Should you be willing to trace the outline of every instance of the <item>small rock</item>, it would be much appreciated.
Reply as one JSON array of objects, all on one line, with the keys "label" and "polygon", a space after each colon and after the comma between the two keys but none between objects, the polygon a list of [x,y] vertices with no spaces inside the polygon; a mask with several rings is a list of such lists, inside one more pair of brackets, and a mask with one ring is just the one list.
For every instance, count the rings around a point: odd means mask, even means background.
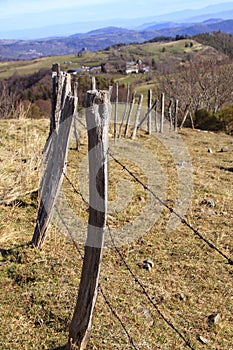
[{"label": "small rock", "polygon": [[138,200],[144,203],[145,202],[145,198],[141,196],[138,196]]},{"label": "small rock", "polygon": [[220,151],[221,152],[228,152],[228,148],[226,147],[222,147]]},{"label": "small rock", "polygon": [[38,319],[35,323],[36,328],[37,327],[41,327],[42,326],[44,322],[42,318],[40,319]]},{"label": "small rock", "polygon": [[179,292],[175,294],[175,297],[180,300],[182,301],[186,299],[184,294],[181,292]]},{"label": "small rock", "polygon": [[202,204],[204,204],[210,207],[215,207],[215,203],[213,199],[204,199],[202,202]]},{"label": "small rock", "polygon": [[144,263],[143,268],[149,271],[151,270],[151,265],[147,263]]},{"label": "small rock", "polygon": [[208,344],[209,342],[209,340],[200,335],[196,338],[203,344]]},{"label": "small rock", "polygon": [[207,323],[211,324],[215,324],[219,322],[221,318],[221,317],[219,313],[214,313],[210,315],[209,315],[207,319]]},{"label": "small rock", "polygon": [[213,152],[211,148],[208,148],[208,153],[213,153]]},{"label": "small rock", "polygon": [[175,164],[178,166],[184,166],[185,165],[185,161],[180,161]]},{"label": "small rock", "polygon": [[154,266],[154,264],[152,260],[148,258],[144,260],[143,263],[145,264],[149,264],[151,267],[152,269]]}]

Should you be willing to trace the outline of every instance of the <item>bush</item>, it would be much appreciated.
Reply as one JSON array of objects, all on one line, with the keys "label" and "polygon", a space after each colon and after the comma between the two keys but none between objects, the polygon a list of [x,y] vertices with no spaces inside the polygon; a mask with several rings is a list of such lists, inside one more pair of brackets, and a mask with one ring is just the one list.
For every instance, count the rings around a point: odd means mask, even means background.
[{"label": "bush", "polygon": [[229,134],[233,135],[233,105],[228,106],[224,107],[221,111],[216,114],[216,118],[218,119],[221,124],[224,131]]},{"label": "bush", "polygon": [[207,130],[215,131],[222,130],[223,128],[223,126],[221,122],[217,117],[218,116],[214,115],[205,109],[200,109],[195,112],[194,121],[194,123],[195,127],[200,129]]}]

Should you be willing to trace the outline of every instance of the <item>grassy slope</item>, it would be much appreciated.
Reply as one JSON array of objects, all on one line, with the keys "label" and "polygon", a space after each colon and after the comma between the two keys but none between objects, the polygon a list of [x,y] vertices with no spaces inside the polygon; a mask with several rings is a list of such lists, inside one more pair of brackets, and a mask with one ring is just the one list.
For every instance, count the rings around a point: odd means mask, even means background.
[{"label": "grassy slope", "polygon": [[[0,62],[0,79],[6,78],[16,73],[21,74],[26,74],[33,73],[42,68],[50,68],[54,62],[60,63],[64,65],[64,62],[72,61],[71,68],[85,64],[90,65],[94,65],[107,60],[109,55],[115,52],[116,56],[120,54],[127,54],[134,53],[136,57],[142,59],[146,56],[158,60],[164,60],[174,54],[178,60],[181,60],[187,53],[206,50],[204,46],[192,40],[194,44],[192,48],[186,48],[184,47],[186,40],[180,40],[180,41],[168,43],[150,43],[139,45],[122,46],[120,52],[116,49],[109,51],[100,51],[96,53],[87,53],[82,57],[78,57],[74,55],[47,57],[26,61]],[[165,52],[161,53],[163,47],[167,48]],[[67,69],[69,66],[65,65]]]},{"label": "grassy slope", "polygon": [[[14,121],[1,121],[1,185],[1,200],[11,204],[0,206],[1,224],[1,250],[2,254],[1,267],[1,349],[7,350],[38,349],[61,349],[67,339],[68,328],[75,302],[81,269],[81,259],[71,241],[63,235],[52,225],[49,232],[49,236],[41,252],[26,246],[32,237],[36,214],[36,197],[24,193],[37,187],[39,161],[48,130],[48,122],[44,120],[32,121],[28,120]],[[141,232],[142,236],[130,244],[121,247],[124,257],[132,269],[146,286],[149,293],[165,316],[173,323],[192,344],[194,349],[231,350],[233,337],[232,316],[233,301],[232,296],[232,266],[185,227],[181,225],[171,232],[165,231],[170,214],[165,208],[161,216],[149,232]],[[233,164],[232,154],[233,150],[232,137],[222,134],[216,134],[187,130],[183,130],[180,134],[190,153],[194,174],[194,186],[190,205],[187,215],[188,221],[227,254],[233,256],[232,218],[233,218],[232,197],[233,189],[232,172]],[[184,343],[171,328],[167,326],[147,300],[139,287],[133,280],[116,252],[112,249],[106,249],[104,253],[101,280],[103,289],[133,338],[138,349],[149,350],[171,350],[186,349]],[[103,297],[99,295],[95,310],[94,325],[88,349],[133,349],[118,322],[104,302]],[[153,153],[165,173],[167,184],[167,200],[171,206],[177,195],[177,175],[176,168],[166,148],[154,137],[150,137],[141,132],[138,139],[142,147]],[[143,190],[117,166],[110,162],[110,198],[116,195],[114,184],[120,178],[130,181],[135,193],[131,205],[110,220],[111,226],[120,226],[127,220],[132,221],[146,203],[147,197]],[[84,137],[78,157],[76,150],[70,150],[69,157],[68,175],[78,188],[77,175],[78,162],[86,152],[86,140]],[[64,180],[64,190],[71,205],[80,216],[87,218],[86,207]],[[206,321],[208,315],[218,311],[221,315],[221,320],[216,326],[209,326]],[[143,260],[149,256],[154,262],[155,266],[149,273],[140,267]],[[145,181],[142,171],[126,160],[124,161]],[[208,208],[202,201],[207,198],[213,199],[216,207]],[[197,339],[199,334],[211,341],[206,345],[202,345]],[[224,145],[230,149],[225,153],[218,152]],[[184,300],[177,299],[177,293],[184,293]],[[208,147],[213,149],[213,154],[207,152]],[[14,197],[19,198],[12,203]]]}]

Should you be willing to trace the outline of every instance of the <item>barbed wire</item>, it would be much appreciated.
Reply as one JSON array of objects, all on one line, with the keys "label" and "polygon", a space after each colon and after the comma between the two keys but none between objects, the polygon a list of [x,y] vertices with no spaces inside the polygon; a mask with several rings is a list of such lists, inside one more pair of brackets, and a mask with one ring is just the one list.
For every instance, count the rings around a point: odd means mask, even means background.
[{"label": "barbed wire", "polygon": [[113,160],[119,165],[138,183],[147,191],[150,192],[153,197],[161,204],[165,207],[180,220],[180,222],[190,229],[193,233],[206,243],[210,248],[214,250],[219,254],[225,259],[228,261],[228,264],[233,265],[233,260],[230,258],[223,252],[211,242],[207,239],[196,229],[190,224],[188,223],[186,219],[185,219],[171,207],[166,203],[157,195],[155,193],[150,187],[143,182],[130,170],[120,161],[116,159],[111,150],[109,148],[108,153]]},{"label": "barbed wire", "polygon": [[[144,183],[130,170],[121,162],[117,159],[115,157],[110,149],[108,149],[108,153],[114,161],[118,164],[137,182],[147,191],[151,193],[154,198],[161,204],[169,210],[171,214],[174,214],[180,221],[183,224],[187,227],[197,236],[207,244],[210,248],[214,250],[225,259],[226,259],[229,265],[233,265],[233,259],[231,258],[230,258],[215,245],[207,239],[196,229],[190,224],[188,223],[186,219],[185,219],[171,207],[166,203],[157,195]],[[82,123],[79,117],[80,124],[86,129],[87,129],[83,122]]]},{"label": "barbed wire", "polygon": [[[161,311],[158,306],[153,300],[149,294],[144,284],[143,284],[132,270],[124,258],[122,253],[116,245],[113,237],[111,231],[109,224],[107,222],[107,226],[109,233],[112,245],[114,249],[117,253],[136,283],[140,286],[144,294],[155,309],[159,315],[169,327],[173,329],[191,350],[195,350],[191,345],[189,340],[187,340],[183,334],[179,330]],[[132,346],[137,349],[126,327],[114,309],[104,293],[101,285],[99,283],[99,289],[106,303],[115,317],[117,318],[125,332]],[[78,194],[86,205],[90,205],[85,199],[81,192],[77,190],[75,186],[70,179],[69,179],[67,175],[65,177],[68,181],[75,193]],[[71,234],[70,236],[75,246],[75,248],[77,245]],[[79,255],[80,253],[79,249],[78,247]],[[81,255],[81,256],[83,260],[83,256]]]},{"label": "barbed wire", "polygon": [[107,298],[104,292],[103,291],[101,284],[99,284],[99,289],[105,301],[105,302],[111,311],[112,313],[117,319],[121,325],[127,336],[131,345],[132,345],[135,350],[139,350],[134,343],[134,342],[127,329],[125,325],[119,316],[116,312]]},{"label": "barbed wire", "polygon": [[195,350],[191,345],[189,340],[187,340],[174,324],[162,313],[158,306],[153,300],[147,291],[145,286],[144,285],[132,270],[126,261],[122,253],[118,247],[116,245],[113,237],[111,231],[110,227],[107,223],[108,230],[112,244],[116,252],[117,252],[125,266],[133,278],[136,283],[140,286],[143,292],[149,301],[155,309],[159,315],[165,322],[168,326],[172,328],[180,337],[190,349]]},{"label": "barbed wire", "polygon": [[[133,339],[129,333],[125,325],[116,311],[113,307],[111,303],[103,290],[102,286],[99,282],[98,287],[103,298],[106,304],[114,316],[118,321],[123,329],[129,340],[129,342],[133,347],[135,350],[139,350],[136,346]],[[73,237],[64,220],[60,214],[59,217],[65,226],[72,241],[74,246],[76,249],[82,260],[84,260],[84,257],[77,243]],[[89,204],[85,199],[81,192],[77,190],[73,183],[72,182],[67,175],[63,172],[64,176],[76,194],[78,194],[81,198],[85,204],[89,206]],[[57,210],[58,214],[59,214],[58,208]]]},{"label": "barbed wire", "polygon": [[75,193],[79,195],[84,203],[88,206],[89,206],[89,204],[84,197],[82,193],[78,190],[77,189],[72,182],[68,177],[64,171],[63,170],[63,174],[66,179],[70,185],[73,189]]}]

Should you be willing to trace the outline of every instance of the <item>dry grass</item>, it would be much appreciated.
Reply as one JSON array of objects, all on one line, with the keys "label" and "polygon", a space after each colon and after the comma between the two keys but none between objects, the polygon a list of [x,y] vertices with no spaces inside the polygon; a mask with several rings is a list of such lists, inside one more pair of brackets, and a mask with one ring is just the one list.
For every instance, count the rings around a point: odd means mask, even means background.
[{"label": "dry grass", "polygon": [[[0,207],[1,223],[1,250],[2,254],[1,267],[1,348],[5,350],[40,349],[61,350],[67,339],[68,329],[76,298],[82,262],[70,239],[59,233],[55,226],[51,226],[49,236],[41,252],[27,245],[32,236],[36,217],[37,201],[35,197],[24,193],[38,187],[38,169],[41,154],[48,130],[48,122],[44,120],[36,121],[25,120],[24,121],[1,121],[1,200],[6,203]],[[148,292],[163,313],[191,343],[194,349],[229,350],[233,349],[233,315],[232,268],[219,254],[209,247],[186,227],[181,224],[172,231],[167,232],[166,227],[170,217],[169,211],[161,208],[162,214],[148,232],[142,231],[140,237],[121,247],[122,254],[132,270],[145,285]],[[233,160],[232,155],[233,149],[232,138],[226,135],[201,132],[184,129],[180,134],[189,151],[194,175],[194,185],[190,206],[186,215],[187,220],[226,254],[233,257],[233,237],[232,233],[233,213],[232,201],[233,185],[232,176]],[[126,326],[138,349],[145,350],[177,350],[186,349],[184,342],[162,319],[150,304],[139,286],[134,281],[116,251],[109,248],[104,253],[101,277],[102,287],[112,305]],[[100,294],[95,309],[94,325],[88,348],[101,350],[120,349],[133,349],[119,323],[109,309]],[[120,227],[128,221],[133,223],[134,219],[145,206],[149,195],[111,160],[110,165],[110,199],[116,198],[118,193],[115,184],[121,178],[130,183],[133,189],[133,195],[130,204],[119,213],[112,213],[109,221],[111,228]],[[166,179],[166,199],[171,206],[177,198],[177,170],[168,151],[157,138],[148,136],[141,132],[137,140],[149,153],[154,155],[162,168]],[[80,188],[80,183],[76,181],[80,163],[86,152],[86,141],[83,137],[80,153],[72,149],[69,153],[68,177]],[[74,211],[83,218],[87,218],[86,207],[65,180],[64,192]],[[120,158],[141,178],[146,181],[145,175],[140,167],[125,157]],[[211,326],[207,324],[207,316],[218,311],[221,316],[220,322]],[[155,267],[149,272],[142,268],[142,261],[148,257],[152,259]],[[199,335],[208,339],[209,343],[205,345],[198,340]],[[210,199],[215,202],[215,206],[210,208],[205,201]],[[229,152],[218,152],[224,146],[229,148]],[[207,153],[208,148],[212,149],[214,153]],[[11,198],[20,198],[12,202]]]}]

